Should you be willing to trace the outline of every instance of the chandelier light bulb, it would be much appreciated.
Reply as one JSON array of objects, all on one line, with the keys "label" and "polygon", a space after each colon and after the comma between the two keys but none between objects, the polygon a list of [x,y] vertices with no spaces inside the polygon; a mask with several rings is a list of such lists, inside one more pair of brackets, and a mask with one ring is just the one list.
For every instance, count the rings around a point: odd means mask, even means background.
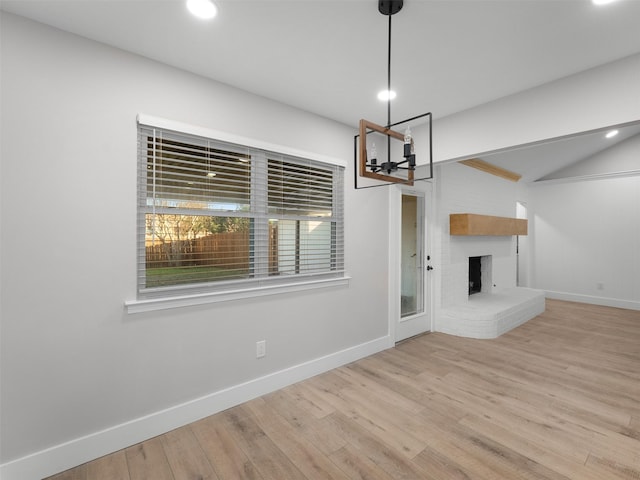
[{"label": "chandelier light bulb", "polygon": [[412,155],[414,154],[414,143],[410,127],[408,125],[407,127],[404,134],[404,157],[407,158]]}]

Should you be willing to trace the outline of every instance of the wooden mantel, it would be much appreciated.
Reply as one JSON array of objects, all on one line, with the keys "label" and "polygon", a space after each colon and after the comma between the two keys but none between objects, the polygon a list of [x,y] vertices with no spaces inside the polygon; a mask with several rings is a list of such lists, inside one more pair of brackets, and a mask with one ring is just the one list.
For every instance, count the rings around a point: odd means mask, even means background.
[{"label": "wooden mantel", "polygon": [[522,219],[465,213],[461,214],[450,214],[450,235],[483,236],[527,235],[528,231],[528,223],[526,219]]}]

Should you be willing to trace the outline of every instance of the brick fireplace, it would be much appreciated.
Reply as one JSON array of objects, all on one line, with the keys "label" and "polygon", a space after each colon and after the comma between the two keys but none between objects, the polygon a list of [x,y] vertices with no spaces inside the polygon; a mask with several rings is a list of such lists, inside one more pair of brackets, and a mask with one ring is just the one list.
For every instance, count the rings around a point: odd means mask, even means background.
[{"label": "brick fireplace", "polygon": [[436,318],[436,329],[441,332],[473,338],[494,338],[523,323],[544,311],[544,294],[540,291],[516,286],[516,277],[515,237],[510,235],[486,236],[475,236],[448,236],[443,252],[441,299],[442,303]]},{"label": "brick fireplace", "polygon": [[[517,182],[509,181],[457,162],[451,162],[437,168],[437,205],[440,216],[437,220],[437,249],[435,253],[438,260],[439,275],[434,290],[434,329],[439,332],[475,338],[493,338],[526,321],[544,310],[544,292],[516,287],[517,260],[516,253],[516,236],[528,234],[528,220],[515,218],[517,200],[520,194]],[[481,257],[481,284],[480,291],[469,296],[469,257]]]}]

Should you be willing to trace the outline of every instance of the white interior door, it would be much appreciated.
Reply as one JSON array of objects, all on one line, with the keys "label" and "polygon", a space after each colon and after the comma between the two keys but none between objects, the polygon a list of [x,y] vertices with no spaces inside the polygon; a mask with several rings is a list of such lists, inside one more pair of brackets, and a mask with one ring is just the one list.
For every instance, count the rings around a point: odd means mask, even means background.
[{"label": "white interior door", "polygon": [[430,184],[423,184],[423,189],[409,189],[398,187],[392,189],[390,204],[390,318],[395,342],[426,332],[431,330],[430,271],[430,255],[428,254],[427,203],[430,199]]}]

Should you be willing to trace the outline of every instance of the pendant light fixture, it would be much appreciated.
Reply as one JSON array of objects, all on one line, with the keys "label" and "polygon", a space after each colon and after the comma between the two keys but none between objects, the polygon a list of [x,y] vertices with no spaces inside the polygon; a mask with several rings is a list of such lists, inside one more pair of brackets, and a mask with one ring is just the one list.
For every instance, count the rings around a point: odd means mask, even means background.
[{"label": "pendant light fixture", "polygon": [[[388,16],[387,90],[379,93],[377,97],[387,102],[387,119],[386,126],[382,126],[364,119],[359,121],[359,134],[354,137],[354,176],[356,189],[381,186],[397,183],[412,185],[414,181],[433,178],[431,112],[425,113],[391,124],[391,102],[395,97],[395,93],[391,87],[391,64],[392,16],[400,11],[403,7],[404,0],[378,0],[378,9],[381,14]],[[429,174],[420,178],[416,178],[416,156],[414,142],[409,122],[416,121],[422,119],[428,120],[428,140]],[[382,135],[383,143],[386,139],[386,160],[379,163],[378,152],[374,142],[367,136],[373,133]],[[392,161],[392,140],[398,140],[403,142],[402,154]],[[384,182],[365,186],[358,186],[358,177],[364,177]],[[405,127],[404,133],[391,129],[401,125]]]}]

